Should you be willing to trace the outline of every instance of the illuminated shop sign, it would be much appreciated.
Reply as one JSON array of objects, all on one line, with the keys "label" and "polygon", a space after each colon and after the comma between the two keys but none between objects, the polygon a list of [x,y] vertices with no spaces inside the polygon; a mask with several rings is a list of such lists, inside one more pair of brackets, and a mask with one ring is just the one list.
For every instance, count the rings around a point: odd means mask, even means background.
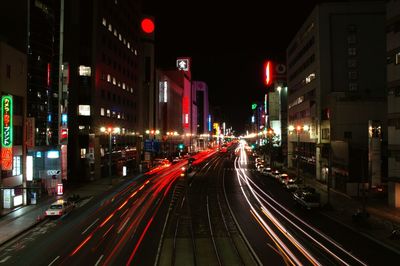
[{"label": "illuminated shop sign", "polygon": [[12,152],[13,138],[13,99],[11,95],[2,96],[1,105],[1,141],[2,145],[1,149],[2,163],[2,170],[12,170],[13,162],[13,156]]},{"label": "illuminated shop sign", "polygon": [[183,105],[182,103],[183,111],[183,126],[186,128],[190,127],[189,126],[189,98],[186,96],[184,96],[183,99]]}]

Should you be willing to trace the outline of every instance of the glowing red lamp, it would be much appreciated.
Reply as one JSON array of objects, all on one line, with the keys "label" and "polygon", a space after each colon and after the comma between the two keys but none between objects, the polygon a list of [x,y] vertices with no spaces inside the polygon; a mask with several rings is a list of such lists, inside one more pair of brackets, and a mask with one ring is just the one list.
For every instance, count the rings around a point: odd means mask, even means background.
[{"label": "glowing red lamp", "polygon": [[141,22],[141,27],[143,31],[144,32],[148,34],[150,34],[154,32],[155,26],[153,20],[149,18],[144,18]]}]

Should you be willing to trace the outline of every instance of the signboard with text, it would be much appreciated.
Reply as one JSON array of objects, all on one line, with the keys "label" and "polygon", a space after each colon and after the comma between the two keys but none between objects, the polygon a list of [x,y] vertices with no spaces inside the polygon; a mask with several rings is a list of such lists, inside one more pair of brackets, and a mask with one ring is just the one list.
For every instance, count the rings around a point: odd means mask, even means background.
[{"label": "signboard with text", "polygon": [[13,147],[13,99],[11,95],[3,95],[1,101],[1,142],[2,170],[12,170],[13,164],[13,155],[12,151]]}]

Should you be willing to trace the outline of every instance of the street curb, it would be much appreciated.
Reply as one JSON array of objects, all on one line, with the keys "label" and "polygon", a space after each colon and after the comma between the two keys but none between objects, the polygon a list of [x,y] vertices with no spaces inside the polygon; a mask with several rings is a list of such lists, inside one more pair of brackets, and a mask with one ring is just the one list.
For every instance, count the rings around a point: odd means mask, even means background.
[{"label": "street curb", "polygon": [[0,247],[2,247],[12,241],[19,237],[30,230],[37,226],[45,221],[45,219],[40,219],[42,220],[36,221],[33,224],[19,232],[15,234],[6,240],[1,243],[0,242]]},{"label": "street curb", "polygon": [[334,221],[351,230],[356,233],[360,234],[369,239],[382,246],[383,246],[388,249],[399,255],[400,255],[400,251],[393,247],[379,240],[368,234],[355,229],[354,227],[347,224],[337,219],[326,213],[322,212],[320,212],[321,214]]}]

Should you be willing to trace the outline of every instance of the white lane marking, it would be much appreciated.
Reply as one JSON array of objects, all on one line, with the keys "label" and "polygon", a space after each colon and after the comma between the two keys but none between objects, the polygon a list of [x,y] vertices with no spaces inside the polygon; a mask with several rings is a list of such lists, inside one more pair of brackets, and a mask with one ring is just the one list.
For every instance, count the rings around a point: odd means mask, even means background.
[{"label": "white lane marking", "polygon": [[5,257],[2,261],[1,259],[0,263],[4,263],[5,262],[12,257],[10,256]]},{"label": "white lane marking", "polygon": [[96,220],[83,231],[82,234],[83,235],[96,223],[99,219],[98,217]]},{"label": "white lane marking", "polygon": [[47,265],[50,266],[61,257],[59,256],[57,256],[51,263],[50,261],[50,264]]},{"label": "white lane marking", "polygon": [[119,229],[117,233],[120,234],[121,231],[123,230],[127,223],[130,219],[132,217],[128,216],[126,220],[120,229]]},{"label": "white lane marking", "polygon": [[96,266],[98,265],[104,256],[105,255],[101,255],[97,261],[95,265]]}]

